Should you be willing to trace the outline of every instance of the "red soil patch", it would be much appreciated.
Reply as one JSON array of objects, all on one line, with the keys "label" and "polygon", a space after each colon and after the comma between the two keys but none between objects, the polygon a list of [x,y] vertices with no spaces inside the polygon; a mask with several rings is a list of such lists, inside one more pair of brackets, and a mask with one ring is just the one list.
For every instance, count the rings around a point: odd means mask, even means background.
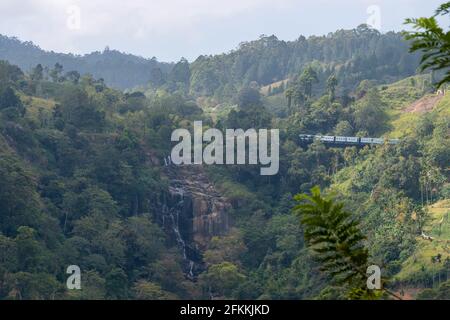
[{"label": "red soil patch", "polygon": [[416,101],[403,110],[405,111],[403,112],[418,113],[425,113],[431,111],[443,97],[445,95],[441,94],[435,94],[437,95],[430,96],[426,96]]},{"label": "red soil patch", "polygon": [[[402,300],[415,300],[415,298],[419,292],[423,290],[424,289],[416,288],[404,288],[403,291],[401,290],[394,292],[402,298]],[[403,295],[401,294],[403,293]]]}]

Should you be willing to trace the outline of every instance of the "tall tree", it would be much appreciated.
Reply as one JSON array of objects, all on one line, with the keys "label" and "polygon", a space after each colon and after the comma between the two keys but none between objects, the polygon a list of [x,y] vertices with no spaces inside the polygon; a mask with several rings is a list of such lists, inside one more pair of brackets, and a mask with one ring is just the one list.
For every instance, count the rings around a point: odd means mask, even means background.
[{"label": "tall tree", "polygon": [[338,82],[338,81],[335,75],[333,74],[329,76],[329,77],[327,80],[327,89],[330,96],[330,100],[331,98],[332,102],[335,98],[335,93]]},{"label": "tall tree", "polygon": [[53,66],[55,67],[50,71],[50,77],[51,77],[53,82],[58,82],[63,71],[63,66],[61,64],[57,63]]},{"label": "tall tree", "polygon": [[35,68],[33,68],[31,75],[31,79],[35,81],[41,81],[43,78],[43,68],[41,64],[37,64]]},{"label": "tall tree", "polygon": [[292,99],[294,94],[294,89],[292,87],[288,88],[285,92],[285,96],[287,99],[289,112],[290,112],[292,103]]},{"label": "tall tree", "polygon": [[318,76],[316,71],[310,66],[309,66],[304,69],[304,70],[300,76],[299,80],[304,90],[304,92],[305,96],[310,97],[312,96],[312,90],[313,84],[318,82]]},{"label": "tall tree", "polygon": [[170,72],[168,77],[170,81],[172,81],[176,83],[179,82],[186,84],[188,84],[190,79],[191,74],[190,71],[189,63],[185,58],[181,58],[181,60],[177,63],[175,65],[171,71]]}]

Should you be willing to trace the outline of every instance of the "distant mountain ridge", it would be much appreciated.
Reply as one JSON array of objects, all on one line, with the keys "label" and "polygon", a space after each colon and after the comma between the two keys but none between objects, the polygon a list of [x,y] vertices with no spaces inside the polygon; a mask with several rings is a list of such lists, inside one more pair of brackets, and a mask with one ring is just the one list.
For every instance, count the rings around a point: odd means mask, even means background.
[{"label": "distant mountain ridge", "polygon": [[365,25],[349,30],[341,30],[322,36],[300,37],[293,41],[283,41],[274,36],[262,36],[256,40],[241,43],[237,48],[226,53],[214,55],[202,55],[190,64],[184,59],[177,63],[158,62],[156,58],[148,59],[106,48],[103,52],[96,51],[82,56],[45,51],[31,42],[23,42],[15,38],[0,35],[0,60],[6,60],[17,65],[24,71],[28,71],[39,63],[50,68],[59,63],[63,66],[65,71],[75,70],[82,74],[89,73],[96,78],[103,78],[109,86],[121,89],[144,87],[150,84],[155,88],[161,87],[171,92],[179,90],[194,96],[213,96],[223,101],[235,97],[240,88],[253,85],[264,86],[286,79],[294,79],[307,65],[313,65],[318,73],[319,85],[314,86],[316,91],[323,91],[328,77],[334,73],[338,78],[340,90],[353,90],[364,79],[373,80],[378,83],[390,83],[415,74],[419,61],[419,55],[409,53],[409,45],[400,32],[381,33]]},{"label": "distant mountain ridge", "polygon": [[6,60],[13,64],[18,65],[23,71],[29,71],[38,64],[40,64],[45,67],[52,68],[57,62],[63,66],[65,71],[75,70],[83,74],[90,73],[96,78],[103,78],[108,85],[116,88],[123,89],[130,88],[153,81],[162,81],[157,77],[162,77],[169,72],[172,67],[171,63],[158,62],[155,58],[148,59],[134,55],[121,52],[107,48],[102,52],[98,51],[83,55],[79,55],[59,53],[51,51],[45,51],[33,43],[28,41],[24,42],[14,37],[8,37],[0,34],[0,60]]},{"label": "distant mountain ridge", "polygon": [[350,30],[341,30],[322,36],[300,37],[293,41],[286,41],[280,40],[275,36],[267,36],[263,35],[257,40],[241,43],[237,49],[225,54],[210,56],[201,56],[191,64],[191,74],[190,89],[192,94],[197,95],[233,96],[240,87],[256,84],[260,86],[265,86],[282,80],[295,78],[307,65],[312,65],[318,74],[320,84],[315,88],[322,92],[327,78],[330,74],[335,74],[338,79],[340,88],[346,90],[353,90],[363,80],[373,80],[378,83],[390,83],[415,74],[418,66],[419,55],[409,53],[409,44],[404,38],[401,32],[392,32],[382,33],[364,24]]}]

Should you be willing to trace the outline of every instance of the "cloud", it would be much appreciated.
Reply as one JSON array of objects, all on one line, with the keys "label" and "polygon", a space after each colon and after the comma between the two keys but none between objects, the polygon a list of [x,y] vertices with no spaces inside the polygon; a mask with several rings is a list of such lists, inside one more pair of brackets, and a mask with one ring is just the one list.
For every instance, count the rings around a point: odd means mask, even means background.
[{"label": "cloud", "polygon": [[[183,55],[193,58],[200,53],[208,53],[231,49],[240,41],[252,39],[262,33],[272,34],[277,32],[282,36],[297,36],[303,33],[309,34],[326,32],[345,27],[353,27],[367,19],[366,8],[373,4],[381,6],[382,11],[383,25],[389,15],[401,22],[399,15],[409,7],[422,7],[422,0],[399,0],[394,2],[385,0],[288,0],[137,0],[129,1],[113,0],[0,0],[0,33],[18,37],[23,40],[31,40],[45,49],[64,52],[84,53],[101,49],[106,46],[146,56],[161,55],[163,59],[174,59]],[[76,12],[72,8],[79,8],[79,27],[73,29]],[[434,7],[439,0],[428,0],[428,7]]]},{"label": "cloud", "polygon": [[[216,23],[240,13],[247,12],[267,5],[284,6],[293,0],[280,0],[276,1],[262,0],[232,0],[224,1],[202,0],[176,0],[154,1],[136,0],[132,1],[90,0],[27,0],[18,2],[13,0],[3,0],[0,4],[0,29],[2,33],[17,36],[25,40],[32,39],[43,47],[65,52],[72,51],[79,52],[84,49],[83,42],[91,42],[93,38],[109,40],[114,36],[124,42],[127,38],[137,40],[160,38],[180,33],[186,37],[195,36],[197,26],[206,22]],[[68,20],[73,18],[73,10],[68,10],[73,7],[79,8],[80,28],[68,28]]]},{"label": "cloud", "polygon": [[[95,35],[101,33],[115,31],[123,32],[134,30],[156,30],[163,33],[188,27],[203,19],[215,20],[225,18],[263,6],[282,6],[294,0],[280,0],[276,1],[262,0],[232,0],[224,1],[202,0],[174,0],[156,1],[136,0],[132,1],[90,0],[27,0],[19,2],[11,0],[2,0],[0,7],[0,14],[3,26],[12,29],[26,29],[31,31],[37,27],[38,31],[43,29],[54,32],[65,32],[65,21],[68,17],[67,8],[74,6],[80,7],[82,22],[81,32],[86,35]],[[25,24],[19,27],[18,20]]]}]

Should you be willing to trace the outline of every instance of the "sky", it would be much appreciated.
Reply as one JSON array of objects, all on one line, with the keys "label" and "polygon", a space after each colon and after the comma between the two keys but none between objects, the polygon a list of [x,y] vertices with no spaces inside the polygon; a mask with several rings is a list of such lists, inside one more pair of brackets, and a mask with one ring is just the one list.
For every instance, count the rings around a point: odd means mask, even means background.
[{"label": "sky", "polygon": [[158,0],[0,0],[0,34],[16,37],[24,41],[31,41],[45,50],[68,53],[83,54],[95,51],[102,51],[105,47],[150,58],[155,56],[160,61],[178,61],[182,56],[191,61],[200,55],[224,53],[234,49],[242,42],[257,39],[261,34],[274,35],[283,40],[296,40],[299,36],[322,35],[341,29],[351,29],[362,23],[367,23],[383,32],[406,29],[402,22],[408,17],[431,16],[435,10],[445,0]]}]

